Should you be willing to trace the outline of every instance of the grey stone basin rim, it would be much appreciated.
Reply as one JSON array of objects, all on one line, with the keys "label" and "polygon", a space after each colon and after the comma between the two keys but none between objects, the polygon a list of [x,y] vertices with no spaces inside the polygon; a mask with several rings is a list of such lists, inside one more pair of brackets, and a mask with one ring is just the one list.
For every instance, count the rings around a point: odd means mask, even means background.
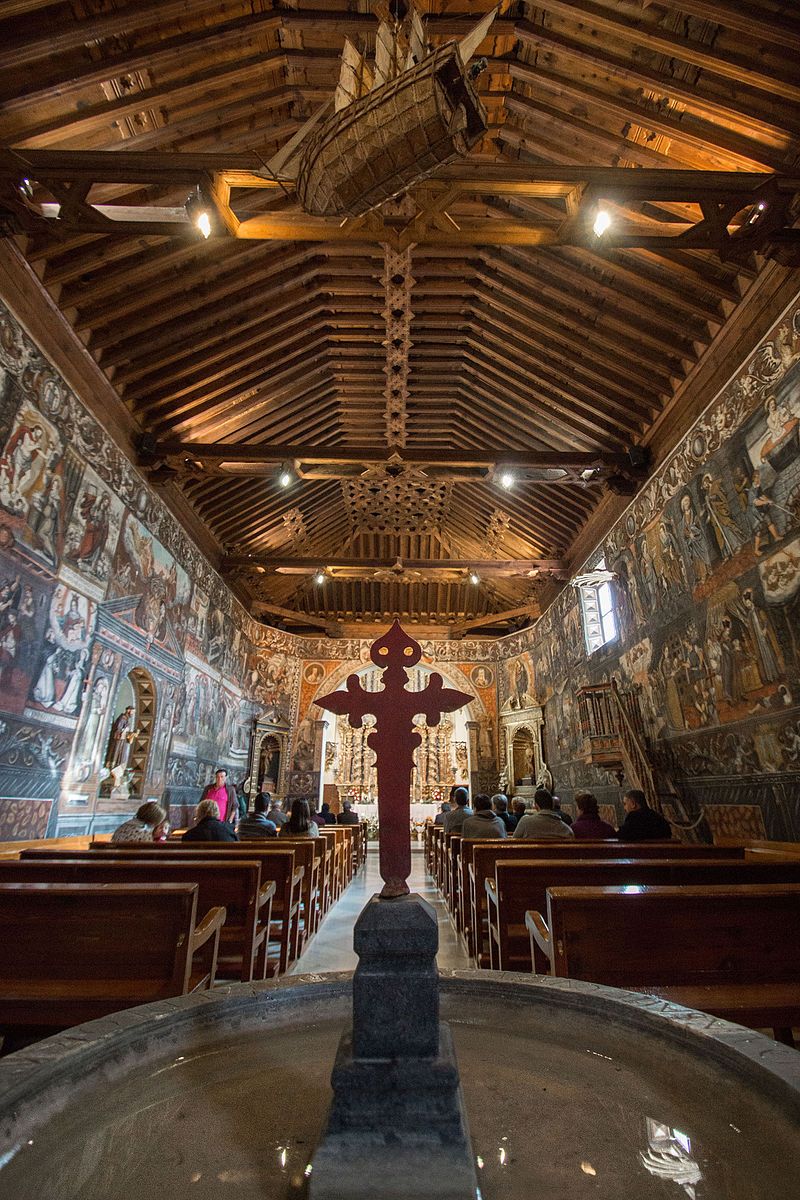
[{"label": "grey stone basin rim", "polygon": [[[282,1019],[288,1024],[303,1018],[304,1009],[351,995],[351,973],[325,973],[260,984],[234,984],[208,992],[133,1008],[77,1027],[0,1060],[0,1155],[16,1142],[15,1129],[32,1129],[77,1100],[82,1087],[91,1086],[100,1077],[110,1081],[126,1070],[135,1054],[137,1063],[167,1051],[167,1042],[189,1032],[212,1036],[218,1028],[230,1035],[238,1021],[269,1018],[271,1028]],[[442,995],[463,998],[465,1005],[482,1001],[528,1007],[545,1028],[555,1009],[580,1011],[645,1036],[658,1038],[686,1052],[695,1052],[714,1062],[779,1104],[800,1123],[800,1053],[744,1027],[654,997],[580,981],[505,972],[457,971],[439,973]]]}]

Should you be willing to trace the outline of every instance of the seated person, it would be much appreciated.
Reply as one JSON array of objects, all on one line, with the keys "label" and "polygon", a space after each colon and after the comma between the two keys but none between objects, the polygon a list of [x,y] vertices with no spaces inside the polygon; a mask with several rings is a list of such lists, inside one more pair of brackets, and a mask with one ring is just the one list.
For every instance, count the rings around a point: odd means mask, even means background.
[{"label": "seated person", "polygon": [[323,802],[320,807],[320,815],[324,824],[329,825],[335,825],[337,822],[337,816],[330,811],[330,806],[327,802]]},{"label": "seated person", "polygon": [[508,800],[505,794],[499,793],[492,796],[492,805],[496,814],[503,823],[507,833],[513,832],[516,826],[518,819],[514,814],[508,812]]},{"label": "seated person", "polygon": [[436,826],[442,826],[444,823],[444,818],[451,810],[451,806],[449,802],[446,801],[441,804],[439,813],[436,814],[433,824]]},{"label": "seated person", "polygon": [[308,800],[301,798],[297,798],[292,803],[289,819],[281,828],[280,835],[288,837],[305,837],[316,838],[320,836],[318,826],[311,816],[311,810]]},{"label": "seated person", "polygon": [[[336,823],[340,825],[348,825],[352,826],[360,824],[360,820],[357,814],[352,811],[352,803],[348,800],[344,800],[342,806],[342,810],[336,818]],[[327,806],[323,805],[323,809]]]},{"label": "seated person", "polygon": [[240,823],[237,831],[240,840],[256,840],[278,836],[278,829],[275,823],[267,817],[267,811],[270,801],[260,792],[255,799],[253,813],[246,816]]},{"label": "seated person", "polygon": [[578,816],[572,825],[572,830],[575,837],[579,839],[612,839],[616,837],[616,832],[613,827],[599,817],[598,802],[594,795],[589,792],[580,792],[575,795],[575,801],[578,811]]},{"label": "seated person", "polygon": [[453,791],[452,798],[454,806],[449,813],[445,815],[443,822],[445,833],[460,833],[462,824],[466,818],[472,815],[472,810],[469,806],[469,793],[467,788],[459,786]]},{"label": "seated person", "polygon": [[572,827],[573,821],[571,816],[566,812],[562,810],[560,800],[557,795],[553,794],[553,809],[563,822]]},{"label": "seated person", "polygon": [[166,822],[167,814],[163,808],[155,801],[149,801],[139,807],[134,817],[125,822],[116,829],[112,835],[111,841],[115,843],[130,842],[151,842],[156,840],[154,836],[155,829]]},{"label": "seated person", "polygon": [[526,802],[521,797],[514,797],[511,802],[512,806],[512,814],[516,817],[517,825],[522,817],[526,815],[528,810]]},{"label": "seated person", "polygon": [[474,813],[466,818],[460,828],[462,839],[506,838],[507,833],[505,824],[493,810],[492,801],[487,794],[479,794],[474,799]]},{"label": "seated person", "polygon": [[522,817],[513,833],[513,838],[536,840],[563,838],[574,838],[573,831],[554,810],[552,796],[544,787],[536,790],[534,798],[535,811]]},{"label": "seated person", "polygon": [[279,828],[287,822],[289,818],[287,814],[280,803],[277,799],[272,799],[268,792],[258,793],[264,796],[267,804],[265,811],[267,818],[271,821]]},{"label": "seated person", "polygon": [[630,789],[623,795],[623,804],[626,816],[617,833],[618,839],[622,841],[657,840],[672,839],[672,830],[666,819],[649,807],[644,792],[639,789]]},{"label": "seated person", "polygon": [[207,841],[226,842],[238,842],[238,838],[231,825],[219,819],[219,809],[217,803],[213,800],[208,799],[200,801],[195,811],[195,824],[183,834],[182,841],[187,842],[203,842]]}]

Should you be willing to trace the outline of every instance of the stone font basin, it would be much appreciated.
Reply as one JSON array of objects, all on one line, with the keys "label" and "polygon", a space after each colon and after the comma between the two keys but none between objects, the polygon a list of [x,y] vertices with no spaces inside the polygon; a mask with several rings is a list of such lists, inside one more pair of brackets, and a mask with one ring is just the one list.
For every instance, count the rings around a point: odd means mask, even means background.
[{"label": "stone font basin", "polygon": [[[482,1200],[564,1200],[586,1196],[596,1200],[769,1200],[800,1196],[800,1054],[750,1031],[658,1000],[580,982],[468,971],[441,975],[441,1014],[453,1030],[477,1163]],[[350,975],[321,975],[256,986],[234,985],[215,993],[141,1007],[49,1039],[0,1062],[0,1196],[5,1200],[215,1200],[227,1196],[249,1200],[303,1195],[306,1172],[330,1102],[329,1075],[340,1036],[351,1020]]]}]

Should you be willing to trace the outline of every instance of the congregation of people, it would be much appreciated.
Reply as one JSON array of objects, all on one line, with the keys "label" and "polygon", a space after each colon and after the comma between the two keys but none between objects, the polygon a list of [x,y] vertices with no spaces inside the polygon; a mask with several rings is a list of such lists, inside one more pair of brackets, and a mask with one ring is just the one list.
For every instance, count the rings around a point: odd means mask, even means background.
[{"label": "congregation of people", "polygon": [[443,802],[433,824],[444,827],[445,833],[458,833],[465,839],[501,838],[511,837],[539,841],[545,839],[617,839],[623,841],[659,840],[671,837],[671,829],[665,818],[649,807],[644,793],[638,789],[628,789],[623,798],[625,818],[618,830],[600,817],[597,798],[588,791],[578,792],[574,797],[578,815],[574,820],[562,809],[558,797],[543,787],[536,788],[532,808],[520,797],[512,798],[510,810],[508,797],[500,793],[491,796],[481,793],[475,796],[470,807],[469,789],[457,786],[451,790],[450,800]]},{"label": "congregation of people", "polygon": [[[307,798],[297,797],[282,803],[267,792],[259,792],[255,797],[251,812],[245,796],[227,781],[227,772],[221,768],[216,771],[214,782],[207,785],[194,812],[192,824],[182,835],[182,840],[188,842],[226,842],[247,841],[284,836],[316,838],[320,836],[320,827],[327,825],[358,825],[360,820],[350,800],[344,800],[339,814],[333,813],[328,802],[320,803],[318,811]],[[169,832],[168,813],[157,801],[148,801],[140,806],[135,815],[117,828],[112,835],[111,842],[165,841]]]}]

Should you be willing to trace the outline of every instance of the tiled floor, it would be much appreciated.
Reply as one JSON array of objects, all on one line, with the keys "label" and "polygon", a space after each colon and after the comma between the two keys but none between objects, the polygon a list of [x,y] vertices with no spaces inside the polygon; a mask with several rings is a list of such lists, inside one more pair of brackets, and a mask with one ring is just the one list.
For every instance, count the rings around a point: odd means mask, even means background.
[{"label": "tiled floor", "polygon": [[[378,871],[378,846],[370,845],[366,870],[357,874],[336,905],[332,908],[316,936],[290,973],[296,974],[352,970],[356,967],[358,960],[352,949],[354,924],[365,904],[372,895],[379,891],[382,885]],[[452,926],[445,906],[432,882],[425,873],[423,852],[421,848],[412,853],[412,872],[409,882],[412,891],[421,895],[433,905],[437,912],[439,931],[439,949],[436,962],[441,969],[460,969],[469,967],[468,958]]]}]

